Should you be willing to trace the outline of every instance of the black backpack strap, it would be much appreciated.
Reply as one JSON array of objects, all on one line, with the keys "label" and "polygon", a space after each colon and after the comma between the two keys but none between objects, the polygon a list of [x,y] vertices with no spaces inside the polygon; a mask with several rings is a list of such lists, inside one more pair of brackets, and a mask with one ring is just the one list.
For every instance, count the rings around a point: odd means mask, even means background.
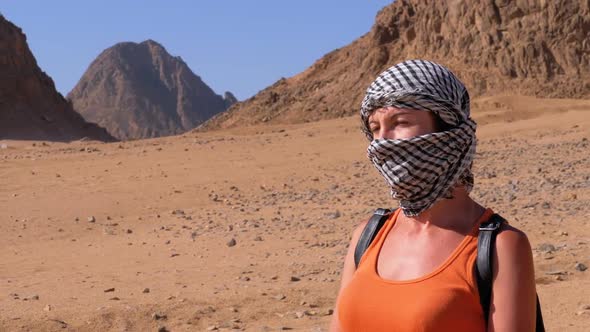
[{"label": "black backpack strap", "polygon": [[537,294],[536,299],[536,332],[545,332],[544,323],[543,321],[541,308],[539,298]]},{"label": "black backpack strap", "polygon": [[[479,229],[477,257],[476,262],[476,268],[478,288],[480,296],[480,301],[486,322],[488,321],[489,315],[493,278],[492,262],[493,258],[492,253],[495,242],[496,236],[502,225],[506,220],[498,214],[493,214],[488,221],[481,224]],[[544,324],[538,294],[536,300],[536,332],[545,332]]]},{"label": "black backpack strap", "polygon": [[363,255],[373,240],[380,229],[388,218],[395,210],[386,209],[378,208],[374,213],[363,230],[356,245],[354,254],[355,268],[358,268],[358,265]]},{"label": "black backpack strap", "polygon": [[492,255],[493,247],[495,244],[495,239],[499,229],[506,220],[497,214],[493,214],[488,221],[481,224],[479,228],[477,255],[476,263],[477,281],[480,298],[480,302],[484,313],[484,317],[487,323],[489,313],[493,278],[492,263]]}]

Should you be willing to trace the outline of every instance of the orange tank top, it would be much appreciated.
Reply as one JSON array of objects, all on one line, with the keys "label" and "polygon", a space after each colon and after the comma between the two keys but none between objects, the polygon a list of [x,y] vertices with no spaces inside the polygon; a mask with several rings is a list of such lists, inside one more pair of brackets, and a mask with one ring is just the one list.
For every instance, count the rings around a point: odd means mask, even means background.
[{"label": "orange tank top", "polygon": [[346,332],[357,332],[364,331],[377,332],[381,331],[414,332],[450,331],[455,332],[486,332],[485,321],[480,303],[474,268],[477,252],[477,240],[479,224],[489,219],[494,212],[488,207],[469,233],[446,260],[435,270],[417,279],[398,281],[382,279],[377,272],[377,258],[386,237],[395,223],[400,208],[387,220],[360,261],[359,266],[349,284],[343,289],[338,302],[338,313],[341,329]]}]

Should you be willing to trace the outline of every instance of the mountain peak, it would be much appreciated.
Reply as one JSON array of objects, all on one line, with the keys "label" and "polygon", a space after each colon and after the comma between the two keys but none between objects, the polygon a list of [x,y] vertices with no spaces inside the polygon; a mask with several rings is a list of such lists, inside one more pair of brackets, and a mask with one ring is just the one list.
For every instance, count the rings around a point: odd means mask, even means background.
[{"label": "mountain peak", "polygon": [[38,67],[36,60],[28,46],[26,38],[21,29],[0,15],[0,48],[2,52],[0,56],[0,117],[0,139],[44,140],[67,141],[87,137],[93,139],[109,141],[115,140],[101,128],[95,125],[86,123],[80,115],[74,111],[69,103],[55,88],[53,80]]},{"label": "mountain peak", "polygon": [[216,114],[226,109],[226,102],[223,97],[216,94],[178,57],[170,55],[161,44],[149,39],[140,43],[119,43],[101,53],[92,63],[76,86],[68,95],[77,111],[89,121],[99,124],[104,127],[114,136],[120,139],[136,139],[179,134],[195,127]]}]

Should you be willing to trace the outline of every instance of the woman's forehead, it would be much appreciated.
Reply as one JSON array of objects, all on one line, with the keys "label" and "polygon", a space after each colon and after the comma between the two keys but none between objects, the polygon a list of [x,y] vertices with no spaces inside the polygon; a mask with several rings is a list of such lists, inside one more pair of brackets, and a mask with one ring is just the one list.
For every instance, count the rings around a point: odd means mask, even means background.
[{"label": "woman's forehead", "polygon": [[399,108],[391,106],[387,106],[389,107],[385,107],[379,108],[373,111],[369,116],[369,121],[377,115],[378,116],[385,114],[395,116],[403,114],[415,115],[417,116],[429,113],[429,111],[425,110],[420,110],[403,108]]}]

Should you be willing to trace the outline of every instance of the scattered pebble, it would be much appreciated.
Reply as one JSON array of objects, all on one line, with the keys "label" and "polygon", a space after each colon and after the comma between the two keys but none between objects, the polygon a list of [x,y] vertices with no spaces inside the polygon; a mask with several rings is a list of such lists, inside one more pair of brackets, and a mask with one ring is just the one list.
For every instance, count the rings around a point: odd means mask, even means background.
[{"label": "scattered pebble", "polygon": [[232,239],[228,241],[226,245],[229,247],[234,247],[237,243],[235,239],[233,237]]},{"label": "scattered pebble", "polygon": [[556,247],[554,245],[547,243],[543,243],[538,246],[538,250],[542,252],[552,252],[556,251]]},{"label": "scattered pebble", "polygon": [[156,312],[152,314],[152,319],[155,320],[163,320],[167,319],[167,315],[162,313]]}]

